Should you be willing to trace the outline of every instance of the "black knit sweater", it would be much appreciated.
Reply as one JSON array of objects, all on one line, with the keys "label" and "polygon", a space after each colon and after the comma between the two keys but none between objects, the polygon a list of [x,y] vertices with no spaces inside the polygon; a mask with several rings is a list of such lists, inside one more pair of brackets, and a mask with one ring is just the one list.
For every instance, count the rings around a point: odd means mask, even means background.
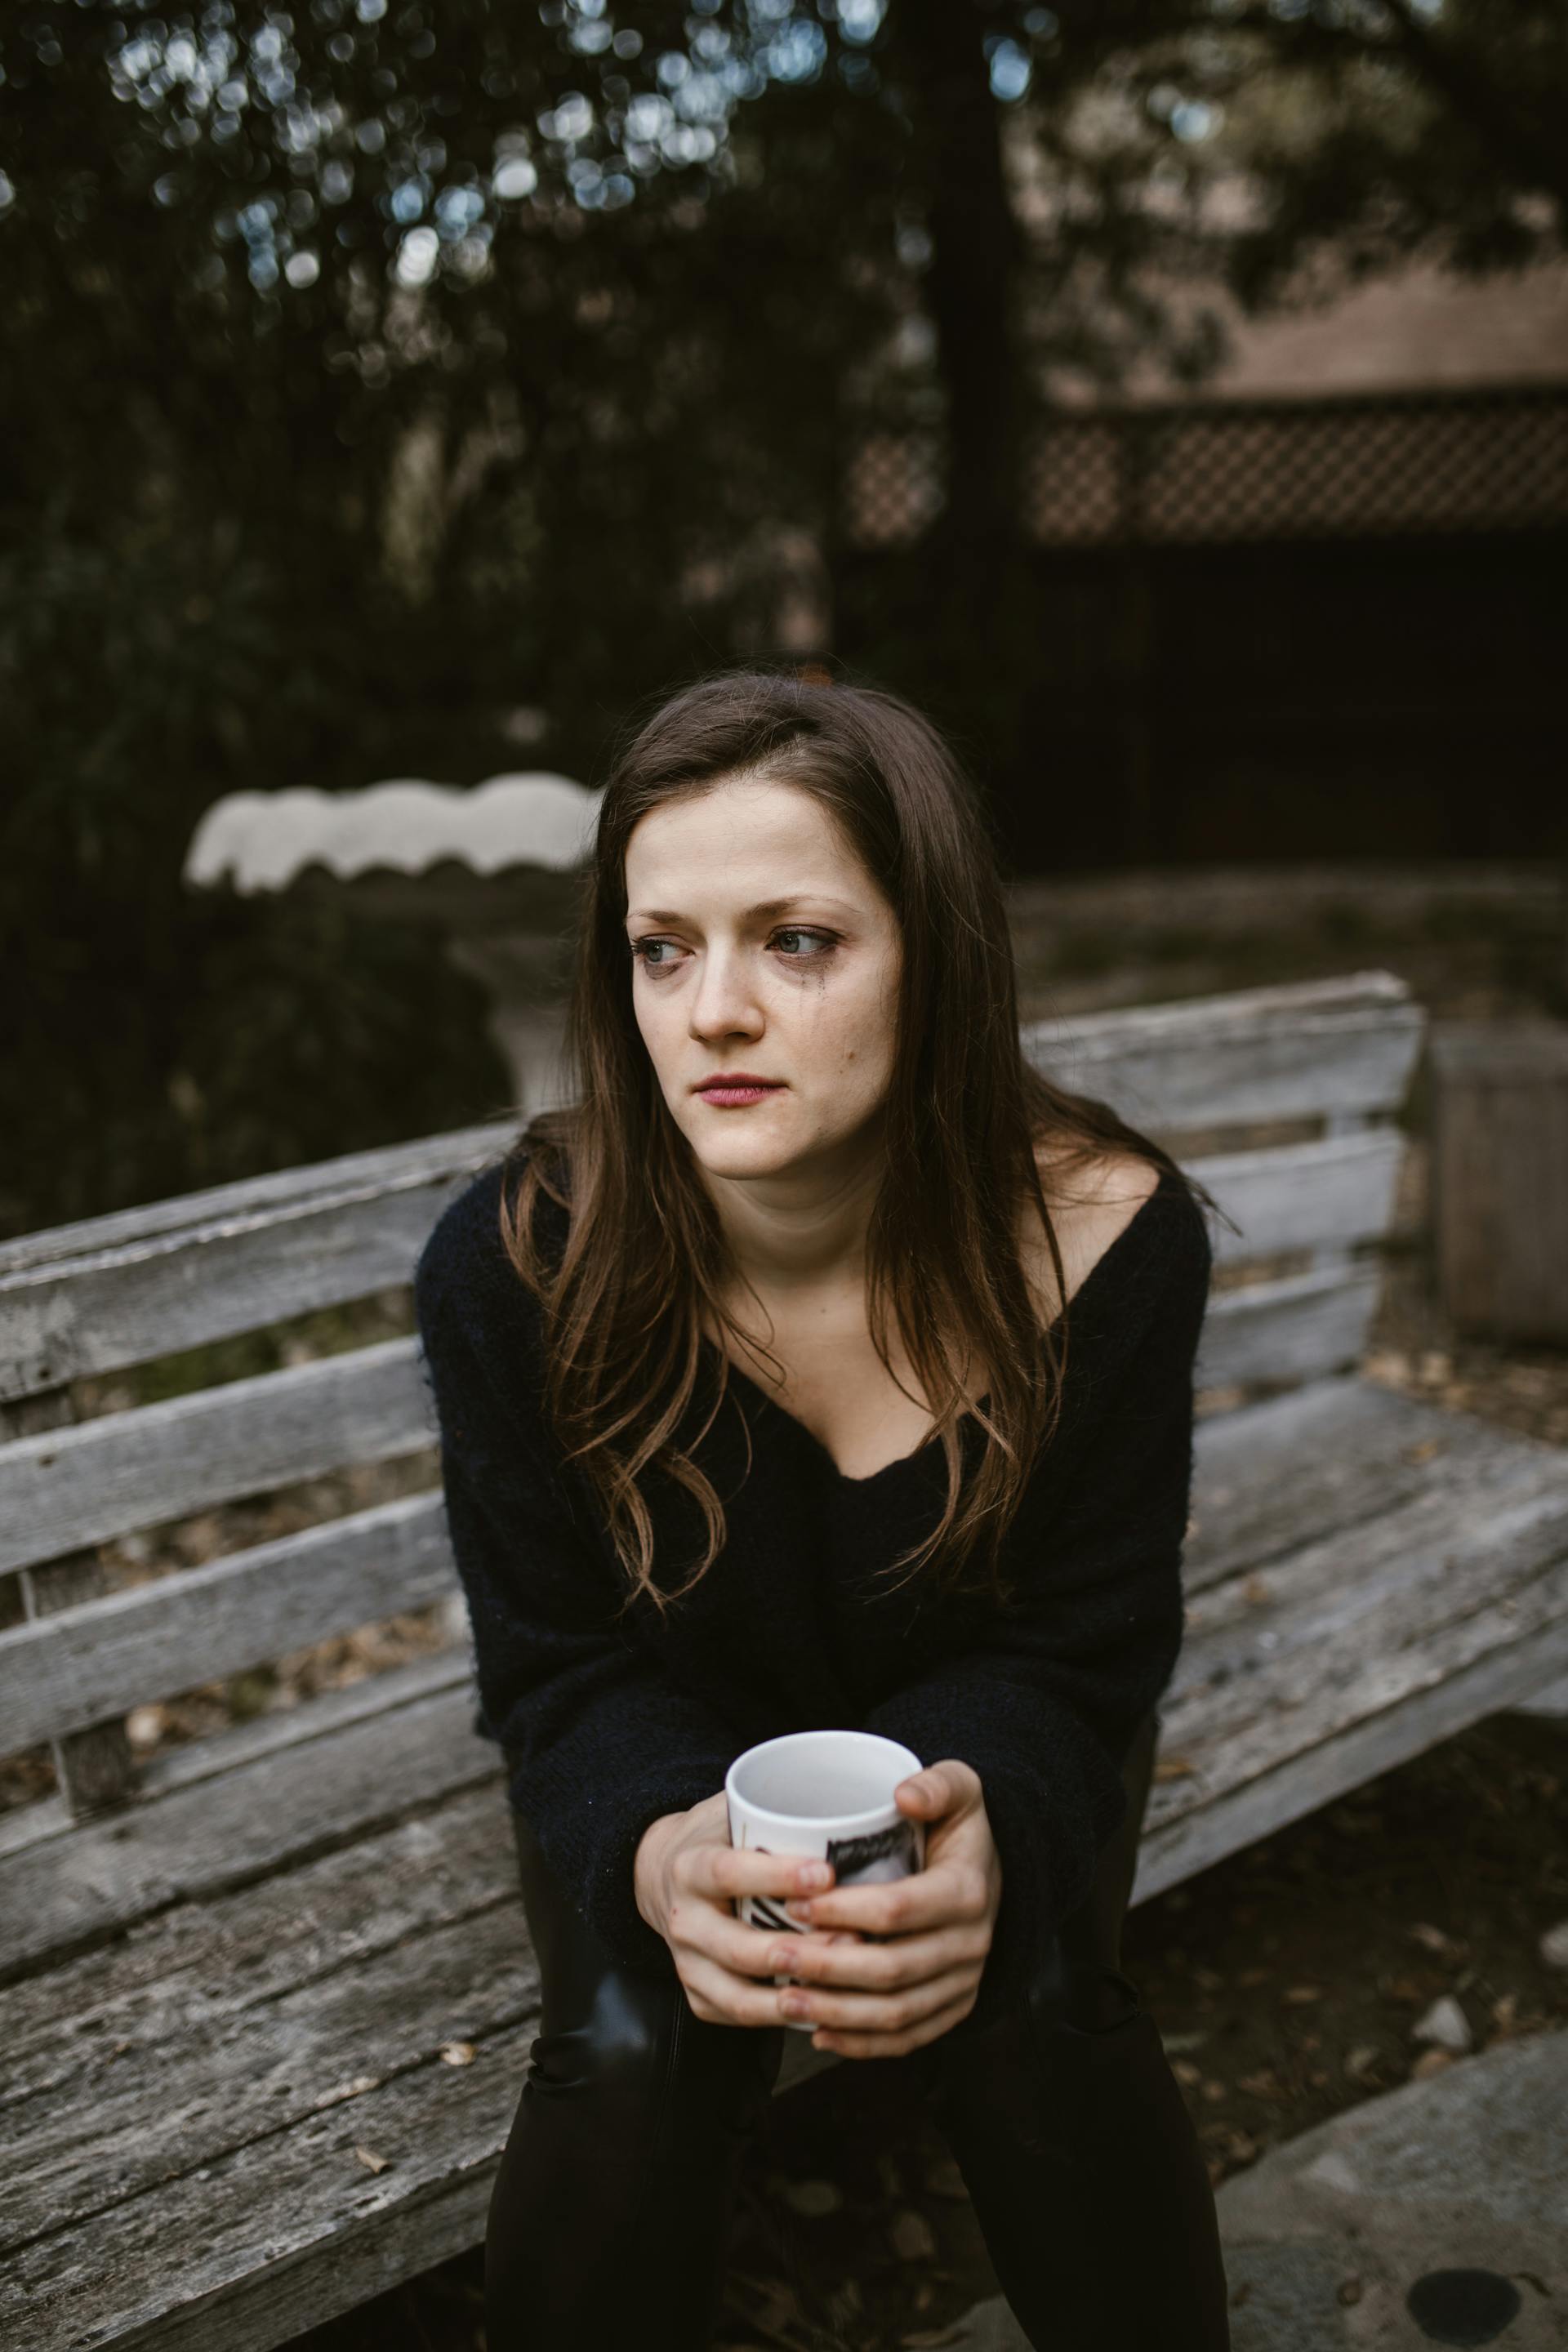
[{"label": "black knit sweater", "polygon": [[[795,1728],[857,1726],[901,1740],[926,1763],[957,1757],[978,1771],[1005,1883],[975,2016],[1016,1990],[1043,1938],[1086,1898],[1098,1854],[1125,1811],[1121,1766],[1136,1727],[1166,1686],[1183,1639],[1181,1563],[1192,1472],[1193,1364],[1209,1286],[1212,1251],[1200,1207],[1167,1171],[1069,1300],[1069,1357],[1060,1424],[1035,1467],[1004,1554],[1020,1597],[1002,1617],[985,1601],[938,1599],[931,1570],[870,1580],[939,1520],[946,1462],[935,1440],[866,1478],[847,1477],[804,1423],[731,1365],[726,1402],[695,1452],[726,1508],[727,1545],[665,1626],[646,1600],[616,1622],[626,1580],[581,1474],[563,1463],[543,1411],[540,1311],[507,1259],[497,1223],[505,1168],[498,1162],[452,1199],[422,1249],[414,1283],[417,1322],[439,1427],[447,1525],[470,1615],[479,1703],[475,1729],[505,1748],[511,1801],[529,1819],[547,1860],[605,1943],[621,1961],[674,1970],[668,1948],[636,1908],[633,1857],[649,1822],[711,1796],[743,1748]],[[688,1493],[660,1470],[642,1476],[670,1591],[705,1549],[701,1512]],[[548,1248],[563,1246],[566,1214],[545,1198],[536,1229]],[[711,1396],[695,1399],[684,1442],[699,1428]],[[976,1423],[963,1421],[965,1454],[984,1443]],[[704,1341],[715,1384],[722,1359]]]}]

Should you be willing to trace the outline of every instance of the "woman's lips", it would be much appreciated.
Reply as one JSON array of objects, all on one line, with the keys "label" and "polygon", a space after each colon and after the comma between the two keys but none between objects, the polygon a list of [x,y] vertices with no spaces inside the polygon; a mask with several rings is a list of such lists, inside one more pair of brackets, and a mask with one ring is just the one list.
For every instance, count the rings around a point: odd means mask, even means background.
[{"label": "woman's lips", "polygon": [[700,1098],[719,1107],[734,1108],[755,1102],[784,1089],[782,1081],[763,1085],[709,1086],[697,1089]]}]

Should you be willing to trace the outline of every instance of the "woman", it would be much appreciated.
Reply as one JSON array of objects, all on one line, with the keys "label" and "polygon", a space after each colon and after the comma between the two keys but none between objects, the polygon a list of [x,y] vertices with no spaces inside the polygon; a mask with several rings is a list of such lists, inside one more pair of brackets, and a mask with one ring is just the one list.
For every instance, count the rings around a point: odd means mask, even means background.
[{"label": "woman", "polygon": [[[1032,2344],[1074,2352],[1220,2352],[1229,2342],[1214,2202],[1189,2116],[1119,1950],[1163,1693],[1180,1648],[1195,1349],[1212,1262],[1203,1211],[1173,1160],[1101,1104],[1056,1087],[1022,1058],[1013,961],[995,861],[972,792],[935,730],[890,694],[747,669],[706,677],[660,704],[622,742],[602,802],[567,1031],[580,1099],[547,1114],[447,1206],[419,1259],[416,1307],[440,1426],[447,1519],[472,1622],[483,1733],[504,1748],[525,1909],[541,1974],[542,2025],[489,2210],[486,2323],[491,2352],[698,2351],[715,2327],[739,2158],[765,2116],[791,2013],[816,2021],[816,2046],[910,2065],[963,2172],[1000,2281]],[[887,1733],[921,1757],[898,1801],[926,1825],[928,1866],[912,1879],[815,1893],[790,1861],[730,1848],[722,1780],[740,1749],[784,1730],[836,1724]],[[790,1899],[808,1932],[782,1937],[738,1918],[742,1892]]]}]

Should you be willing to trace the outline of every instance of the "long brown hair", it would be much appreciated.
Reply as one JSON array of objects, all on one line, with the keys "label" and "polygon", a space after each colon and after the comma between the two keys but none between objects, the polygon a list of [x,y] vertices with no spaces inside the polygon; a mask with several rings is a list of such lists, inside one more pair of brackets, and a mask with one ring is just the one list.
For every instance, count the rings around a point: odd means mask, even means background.
[{"label": "long brown hair", "polygon": [[[1199,1193],[1168,1153],[1100,1102],[1058,1088],[1021,1052],[1016,972],[998,863],[974,789],[934,726],[892,692],[747,666],[706,675],[633,718],[615,749],[583,887],[564,1044],[576,1098],[531,1117],[509,1154],[500,1215],[506,1251],[542,1307],[546,1408],[563,1451],[591,1485],[628,1580],[627,1607],[643,1591],[663,1611],[710,1569],[726,1541],[723,1508],[710,1482],[676,1437],[702,1386],[704,1328],[739,1332],[721,1302],[736,1274],[714,1206],[660,1090],[633,1010],[624,859],[632,831],[647,812],[742,775],[788,782],[823,804],[896,912],[902,949],[894,1064],[884,1109],[886,1161],[867,1237],[868,1316],[882,1361],[889,1309],[932,1411],[948,1466],[943,1517],[925,1542],[889,1565],[914,1573],[934,1558],[952,1590],[987,1534],[991,1593],[1005,1603],[1000,1552],[1033,1465],[1058,1423],[1070,1317],[1042,1335],[1017,1242],[1016,1217],[1025,1194],[1037,1205],[1061,1300],[1067,1280],[1034,1154],[1048,1142],[1053,1173],[1119,1149],[1153,1161]],[[673,1593],[655,1582],[653,1524],[637,1477],[651,1464],[695,1495],[708,1526],[707,1553]],[[564,1255],[549,1258],[534,1234],[540,1192],[571,1212]],[[970,1403],[960,1383],[972,1348],[993,1373],[984,1409]],[[967,1481],[959,1423],[971,1411],[988,1442]],[[721,1407],[730,1359],[709,1349],[718,1378],[702,1436]]]}]

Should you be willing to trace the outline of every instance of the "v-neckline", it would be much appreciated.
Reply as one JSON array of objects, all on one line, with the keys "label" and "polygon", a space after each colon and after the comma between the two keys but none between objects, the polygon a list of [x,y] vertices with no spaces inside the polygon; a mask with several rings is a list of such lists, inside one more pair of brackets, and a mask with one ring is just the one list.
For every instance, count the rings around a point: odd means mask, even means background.
[{"label": "v-neckline", "polygon": [[[940,1441],[934,1429],[913,1451],[894,1458],[870,1473],[858,1476],[841,1469],[827,1445],[796,1413],[785,1407],[704,1334],[701,1344],[727,1359],[730,1377],[739,1381],[765,1405],[791,1424],[814,1449],[839,1486],[867,1490],[895,1472],[909,1468],[923,1459]],[[1161,1166],[1157,1182],[1123,1227],[1096,1260],[1064,1307],[1040,1333],[1040,1343],[1058,1329],[1068,1311],[1077,1307],[1170,1182],[1169,1171]],[[989,1402],[989,1391],[977,1402],[983,1405]]]}]

